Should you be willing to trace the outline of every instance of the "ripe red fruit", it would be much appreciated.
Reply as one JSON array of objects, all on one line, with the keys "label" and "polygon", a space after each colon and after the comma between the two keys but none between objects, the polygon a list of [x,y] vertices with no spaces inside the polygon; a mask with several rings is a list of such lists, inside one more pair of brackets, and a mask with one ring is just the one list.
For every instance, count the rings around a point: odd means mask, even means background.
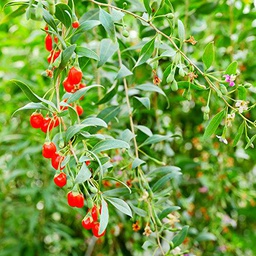
[{"label": "ripe red fruit", "polygon": [[33,113],[30,117],[30,123],[32,127],[38,129],[36,128],[41,128],[44,119],[41,113]]},{"label": "ripe red fruit", "polygon": [[54,123],[52,119],[48,117],[47,117],[43,119],[43,122],[41,126],[41,130],[45,133],[49,130],[50,131],[53,129],[54,125]]},{"label": "ripe red fruit", "polygon": [[61,187],[65,186],[67,182],[67,178],[65,173],[63,172],[59,173],[61,174],[55,175],[54,179],[54,183],[59,187]]},{"label": "ripe red fruit", "polygon": [[93,222],[93,221],[91,217],[89,217],[87,218],[82,220],[82,226],[87,230],[88,230],[92,229],[94,225]]},{"label": "ripe red fruit", "polygon": [[74,83],[73,85],[67,77],[63,82],[63,84],[65,91],[71,93],[72,91],[73,93],[75,88]]},{"label": "ripe red fruit", "polygon": [[80,106],[76,106],[76,110],[78,115],[81,116],[83,113],[83,108]]},{"label": "ripe red fruit", "polygon": [[60,118],[57,116],[55,114],[53,118],[54,126],[55,127],[59,126],[60,122]]},{"label": "ripe red fruit", "polygon": [[58,37],[56,36],[54,36],[54,41],[57,45],[58,41]]},{"label": "ripe red fruit", "polygon": [[71,84],[78,84],[80,83],[82,79],[82,74],[83,76],[82,72],[74,67],[72,67],[69,71],[68,76],[68,80],[69,80]]},{"label": "ripe red fruit", "polygon": [[68,203],[71,207],[75,207],[82,208],[84,205],[84,198],[83,194],[81,194],[78,192],[74,192],[70,191],[67,195],[67,199]]},{"label": "ripe red fruit", "polygon": [[63,163],[64,157],[65,156],[62,156],[57,153],[56,153],[52,156],[51,163],[53,168],[57,170],[60,169],[60,170],[64,169],[64,165],[62,168],[61,165],[62,161]]},{"label": "ripe red fruit", "polygon": [[46,142],[46,144],[45,142],[43,146],[42,155],[46,158],[51,158],[55,155],[56,149],[57,151],[55,144],[52,142]]},{"label": "ripe red fruit", "polygon": [[51,63],[55,61],[57,59],[61,52],[61,50],[56,51],[52,50],[50,53],[50,54],[47,59],[48,62]]},{"label": "ripe red fruit", "polygon": [[89,160],[85,162],[88,167],[90,165],[90,161]]},{"label": "ripe red fruit", "polygon": [[98,219],[98,209],[96,205],[94,205],[91,210],[91,215],[93,219],[94,222],[95,220],[95,223]]},{"label": "ripe red fruit", "polygon": [[92,232],[94,236],[98,238],[104,236],[106,231],[105,229],[102,234],[99,234],[99,226],[100,226],[99,222],[95,222],[97,223],[94,223],[94,225],[92,229]]},{"label": "ripe red fruit", "polygon": [[47,51],[51,52],[53,48],[52,45],[52,38],[50,34],[47,34],[45,38],[45,47]]},{"label": "ripe red fruit", "polygon": [[78,21],[74,21],[72,24],[72,27],[76,29],[76,27],[77,29],[80,25]]}]

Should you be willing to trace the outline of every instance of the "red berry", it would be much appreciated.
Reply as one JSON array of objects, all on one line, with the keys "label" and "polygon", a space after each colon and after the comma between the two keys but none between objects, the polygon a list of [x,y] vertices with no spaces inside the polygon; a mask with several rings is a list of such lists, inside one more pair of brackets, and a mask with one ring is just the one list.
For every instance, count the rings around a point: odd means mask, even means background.
[{"label": "red berry", "polygon": [[47,51],[51,52],[53,48],[52,45],[52,38],[50,34],[47,34],[45,38],[45,47]]},{"label": "red berry", "polygon": [[82,220],[82,226],[87,230],[88,230],[92,229],[94,225],[93,222],[93,221],[91,217],[89,217],[87,218]]},{"label": "red berry", "polygon": [[48,26],[46,25],[44,29],[47,31],[48,31]]},{"label": "red berry", "polygon": [[94,236],[98,238],[104,236],[106,231],[104,230],[102,234],[99,234],[99,226],[100,226],[99,222],[95,222],[97,223],[94,223],[94,225],[92,229],[92,232]]},{"label": "red berry", "polygon": [[55,127],[59,126],[60,122],[60,118],[58,116],[54,115],[53,122],[54,120],[54,127]]},{"label": "red berry", "polygon": [[33,113],[30,117],[30,123],[33,128],[41,128],[44,119],[41,113]]},{"label": "red berry", "polygon": [[83,108],[80,106],[76,106],[76,110],[78,115],[81,116],[83,113]]},{"label": "red berry", "polygon": [[78,21],[74,21],[72,24],[72,27],[76,29],[76,27],[77,29],[80,25]]},{"label": "red berry", "polygon": [[85,162],[88,167],[90,165],[90,161],[89,160]]},{"label": "red berry", "polygon": [[86,84],[80,83],[79,85],[79,89],[82,89],[86,87]]},{"label": "red berry", "polygon": [[50,131],[53,129],[54,125],[54,123],[52,119],[48,117],[47,117],[43,119],[43,122],[41,126],[41,130],[45,133],[47,133],[48,129]]},{"label": "red berry", "polygon": [[96,205],[94,205],[91,210],[91,215],[93,219],[94,222],[95,220],[95,223],[98,219],[98,209]]},{"label": "red berry", "polygon": [[[67,110],[69,108],[66,106],[60,106],[60,110]],[[62,101],[66,103],[67,101],[67,99],[65,99]]]},{"label": "red berry", "polygon": [[52,50],[50,53],[50,54],[47,59],[48,62],[51,63],[55,61],[57,59],[61,52],[61,50],[56,51]]},{"label": "red berry", "polygon": [[76,196],[76,207],[81,208],[84,206],[84,198],[83,194],[80,194]]},{"label": "red berry", "polygon": [[56,36],[54,36],[54,41],[57,45],[58,41],[58,37]]},{"label": "red berry", "polygon": [[70,82],[68,78],[66,78],[63,82],[63,84],[65,91],[70,93],[73,92],[74,92],[74,90],[75,86]]},{"label": "red berry", "polygon": [[65,186],[67,182],[67,178],[65,173],[63,172],[59,173],[61,174],[55,175],[54,179],[54,183],[59,187],[61,187]]},{"label": "red berry", "polygon": [[68,80],[69,80],[71,84],[78,84],[80,83],[82,79],[82,74],[83,76],[82,72],[74,67],[72,67],[69,71],[68,76]]},{"label": "red berry", "polygon": [[76,206],[76,203],[74,195],[72,191],[70,191],[67,195],[67,199],[69,206],[74,207]]},{"label": "red berry", "polygon": [[53,168],[57,170],[60,169],[60,170],[64,169],[64,165],[62,168],[61,165],[62,161],[63,163],[64,157],[65,156],[62,156],[57,153],[56,153],[52,156],[51,163]]},{"label": "red berry", "polygon": [[50,142],[46,143],[48,142],[44,143],[43,147],[42,154],[45,158],[51,158],[55,155],[56,149],[57,151],[55,144],[52,142]]},{"label": "red berry", "polygon": [[70,191],[67,196],[68,203],[71,207],[75,207],[82,208],[84,205],[84,198],[83,194],[77,193],[79,192],[74,192]]}]

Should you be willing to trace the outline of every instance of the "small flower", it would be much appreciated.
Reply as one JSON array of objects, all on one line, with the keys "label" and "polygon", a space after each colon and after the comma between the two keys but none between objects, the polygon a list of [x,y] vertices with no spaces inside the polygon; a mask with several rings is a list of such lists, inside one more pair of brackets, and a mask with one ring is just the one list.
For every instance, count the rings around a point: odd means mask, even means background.
[{"label": "small flower", "polygon": [[197,190],[201,193],[207,193],[208,192],[208,188],[205,186],[201,187]]},{"label": "small flower", "polygon": [[177,247],[175,248],[171,251],[173,255],[180,255],[181,251],[180,247]]},{"label": "small flower", "polygon": [[194,79],[198,77],[198,75],[193,72],[191,72],[187,74],[188,77],[190,82],[193,82]]},{"label": "small flower", "polygon": [[221,142],[225,144],[229,144],[228,143],[226,139],[227,138],[225,138],[221,136],[216,135],[216,136],[219,140]]},{"label": "small flower", "polygon": [[228,82],[230,84],[228,85],[232,87],[236,84],[234,82],[236,78],[236,75],[232,75],[234,74],[230,75],[226,74],[222,77],[225,77],[225,82]]},{"label": "small flower", "polygon": [[133,224],[132,225],[133,232],[134,230],[135,232],[139,231],[141,227],[139,226],[139,222],[137,221]]},{"label": "small flower", "polygon": [[147,191],[145,189],[142,196],[142,197],[137,200],[142,201],[146,201],[149,195]]},{"label": "small flower", "polygon": [[152,232],[148,223],[147,222],[145,229],[144,227],[144,231],[143,235],[147,236],[148,237]]},{"label": "small flower", "polygon": [[239,113],[243,113],[244,111],[248,110],[248,102],[246,101],[241,100],[237,100],[236,104],[235,105],[236,108],[237,106]]},{"label": "small flower", "polygon": [[232,114],[228,114],[226,120],[227,125],[228,127],[232,126],[232,123],[235,117],[235,113],[230,113]]},{"label": "small flower", "polygon": [[190,36],[190,38],[184,41],[187,43],[192,43],[190,44],[195,45],[197,42],[193,36]]},{"label": "small flower", "polygon": [[170,213],[170,214],[167,215],[170,225],[172,226],[176,223],[180,222],[179,218],[176,216]]}]

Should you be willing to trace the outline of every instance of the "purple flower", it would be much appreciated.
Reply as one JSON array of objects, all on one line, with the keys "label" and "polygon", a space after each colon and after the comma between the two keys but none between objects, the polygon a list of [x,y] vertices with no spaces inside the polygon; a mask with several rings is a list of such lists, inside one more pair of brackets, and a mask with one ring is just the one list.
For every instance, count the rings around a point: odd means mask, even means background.
[{"label": "purple flower", "polygon": [[236,75],[232,75],[234,74],[230,75],[226,74],[222,77],[225,77],[225,82],[228,82],[229,84],[229,86],[233,87],[235,84],[235,82],[234,82],[236,78]]}]

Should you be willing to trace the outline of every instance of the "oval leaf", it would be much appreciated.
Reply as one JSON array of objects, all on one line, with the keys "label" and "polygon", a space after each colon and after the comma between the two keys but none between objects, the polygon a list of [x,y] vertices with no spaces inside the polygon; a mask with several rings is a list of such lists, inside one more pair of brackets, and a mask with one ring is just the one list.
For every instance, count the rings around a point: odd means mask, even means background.
[{"label": "oval leaf", "polygon": [[208,44],[205,49],[202,57],[203,62],[206,68],[206,70],[212,65],[214,58],[214,47],[213,42],[212,42]]},{"label": "oval leaf", "polygon": [[106,200],[107,200],[117,209],[123,213],[131,217],[132,217],[132,212],[129,206],[126,202],[121,199],[117,198],[106,198]]},{"label": "oval leaf", "polygon": [[60,3],[56,5],[56,9],[55,14],[56,18],[65,25],[66,28],[69,28],[71,26],[72,20],[72,12],[70,8],[67,4]]},{"label": "oval leaf", "polygon": [[100,221],[99,234],[102,234],[106,228],[108,224],[109,219],[109,215],[108,206],[105,200],[103,199],[101,203],[101,208]]},{"label": "oval leaf", "polygon": [[121,148],[130,148],[129,144],[123,141],[114,139],[110,139],[108,140],[102,141],[98,143],[93,147],[92,151],[95,153],[100,153],[100,152],[112,149]]},{"label": "oval leaf", "polygon": [[115,34],[115,30],[114,23],[112,19],[112,16],[107,12],[100,8],[99,17],[99,19],[104,28],[109,36],[113,38]]},{"label": "oval leaf", "polygon": [[222,111],[215,115],[209,123],[208,126],[207,126],[205,131],[203,137],[204,140],[208,138],[216,131],[222,120],[225,114],[225,109],[222,110]]},{"label": "oval leaf", "polygon": [[173,245],[173,249],[174,248],[180,245],[185,239],[186,238],[189,227],[190,226],[184,226],[180,232],[176,235],[174,236],[172,240]]},{"label": "oval leaf", "polygon": [[91,175],[92,175],[90,171],[85,163],[83,163],[81,168],[78,174],[75,179],[75,183],[78,184],[83,183],[87,180],[90,179]]}]

